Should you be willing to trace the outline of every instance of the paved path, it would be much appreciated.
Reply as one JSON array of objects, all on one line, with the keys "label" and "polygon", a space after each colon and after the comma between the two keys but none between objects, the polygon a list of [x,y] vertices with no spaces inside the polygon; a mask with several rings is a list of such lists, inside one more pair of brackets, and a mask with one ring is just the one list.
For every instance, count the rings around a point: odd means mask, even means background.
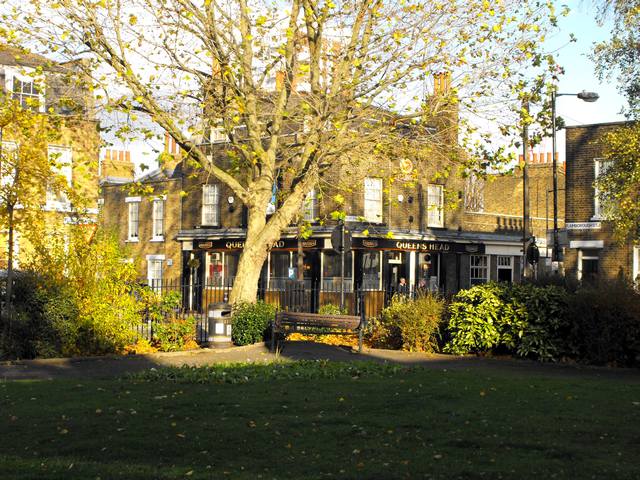
[{"label": "paved path", "polygon": [[352,353],[350,349],[310,342],[287,342],[281,354],[277,357],[263,344],[214,350],[204,349],[190,352],[161,353],[146,355],[114,356],[67,359],[47,359],[0,363],[0,380],[75,378],[100,378],[117,376],[129,372],[134,372],[154,367],[190,365],[203,365],[225,362],[268,362],[278,360],[301,360],[328,359],[334,361],[374,361],[426,366],[427,368],[448,369],[476,369],[480,370],[521,372],[528,375],[594,378],[615,378],[640,384],[640,370],[590,367],[585,366],[546,364],[521,360],[484,358],[472,356],[460,357],[445,355],[431,355],[387,350],[367,349],[361,354]]}]

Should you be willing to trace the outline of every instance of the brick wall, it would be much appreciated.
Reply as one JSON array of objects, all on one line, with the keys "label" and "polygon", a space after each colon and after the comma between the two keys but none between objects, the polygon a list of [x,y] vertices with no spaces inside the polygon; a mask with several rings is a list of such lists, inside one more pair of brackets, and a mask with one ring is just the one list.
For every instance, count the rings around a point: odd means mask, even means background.
[{"label": "brick wall", "polygon": [[[480,191],[484,201],[484,209],[478,212],[470,211],[465,211],[463,224],[465,230],[488,232],[513,233],[521,233],[523,228],[523,173],[521,167],[516,167],[512,173],[501,175],[489,175]],[[539,244],[544,244],[546,240],[546,231],[553,228],[553,173],[551,155],[540,153],[531,156],[528,169],[529,189],[529,203],[532,233],[537,239]],[[564,164],[558,163],[558,223],[560,228],[564,227],[565,207],[565,173]]]},{"label": "brick wall", "polygon": [[[613,279],[621,274],[629,279],[632,269],[632,245],[628,243],[623,245],[617,244],[613,237],[612,225],[607,221],[594,218],[595,208],[594,200],[595,190],[593,186],[595,179],[594,159],[602,157],[604,152],[602,137],[620,126],[624,123],[609,123],[566,128],[567,187],[566,208],[566,219],[567,223],[601,222],[602,228],[591,230],[568,230],[568,241],[578,242],[601,241],[605,247],[598,250],[600,278]],[[574,277],[578,275],[579,248],[565,248],[564,265],[566,275]]]}]

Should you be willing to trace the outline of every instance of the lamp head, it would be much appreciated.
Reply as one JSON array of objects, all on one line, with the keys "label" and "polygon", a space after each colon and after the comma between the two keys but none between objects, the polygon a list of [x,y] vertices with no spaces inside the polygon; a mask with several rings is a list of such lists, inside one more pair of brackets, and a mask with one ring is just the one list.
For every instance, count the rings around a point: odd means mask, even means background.
[{"label": "lamp head", "polygon": [[583,101],[591,103],[596,101],[600,98],[599,97],[598,93],[594,92],[588,92],[584,90],[583,91],[577,94],[577,97]]}]

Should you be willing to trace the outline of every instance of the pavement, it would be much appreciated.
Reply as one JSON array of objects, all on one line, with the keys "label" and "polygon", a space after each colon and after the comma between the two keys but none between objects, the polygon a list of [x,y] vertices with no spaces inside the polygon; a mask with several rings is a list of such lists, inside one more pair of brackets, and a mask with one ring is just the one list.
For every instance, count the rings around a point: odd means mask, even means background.
[{"label": "pavement", "polygon": [[453,370],[503,371],[528,375],[591,378],[611,378],[640,384],[640,369],[596,367],[573,364],[544,364],[537,362],[507,358],[495,358],[416,353],[375,349],[365,349],[360,355],[349,348],[310,342],[285,342],[282,351],[277,354],[269,352],[268,346],[261,343],[248,346],[216,349],[202,349],[186,352],[158,353],[143,355],[42,359],[0,362],[0,380],[45,380],[63,378],[107,378],[148,369],[183,365],[200,366],[218,363],[239,362],[263,362],[326,359],[332,361],[371,361],[423,366],[427,368]]}]

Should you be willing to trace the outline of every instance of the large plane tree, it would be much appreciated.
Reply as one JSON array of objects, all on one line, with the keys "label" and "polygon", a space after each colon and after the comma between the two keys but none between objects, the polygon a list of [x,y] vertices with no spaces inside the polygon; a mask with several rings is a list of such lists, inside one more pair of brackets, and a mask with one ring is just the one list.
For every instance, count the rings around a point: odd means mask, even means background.
[{"label": "large plane tree", "polygon": [[[507,107],[500,100],[519,98],[529,82],[541,82],[553,59],[541,51],[541,42],[556,20],[553,2],[534,0],[277,0],[9,0],[3,14],[5,37],[27,43],[41,53],[52,53],[59,59],[83,58],[99,102],[109,109],[124,112],[129,122],[119,129],[121,135],[155,135],[150,123],[169,133],[196,164],[232,190],[248,209],[247,234],[230,300],[255,301],[260,270],[271,246],[295,219],[308,192],[314,187],[321,173],[336,161],[355,162],[379,153],[395,140],[389,120],[400,116],[425,122],[453,104],[463,120],[484,121],[498,110],[503,117]],[[437,73],[450,72],[452,81],[451,97],[442,102],[425,102],[425,87]],[[213,133],[227,137],[226,160],[210,153],[205,141]],[[273,215],[266,216],[277,175],[282,176],[279,206]]]}]

